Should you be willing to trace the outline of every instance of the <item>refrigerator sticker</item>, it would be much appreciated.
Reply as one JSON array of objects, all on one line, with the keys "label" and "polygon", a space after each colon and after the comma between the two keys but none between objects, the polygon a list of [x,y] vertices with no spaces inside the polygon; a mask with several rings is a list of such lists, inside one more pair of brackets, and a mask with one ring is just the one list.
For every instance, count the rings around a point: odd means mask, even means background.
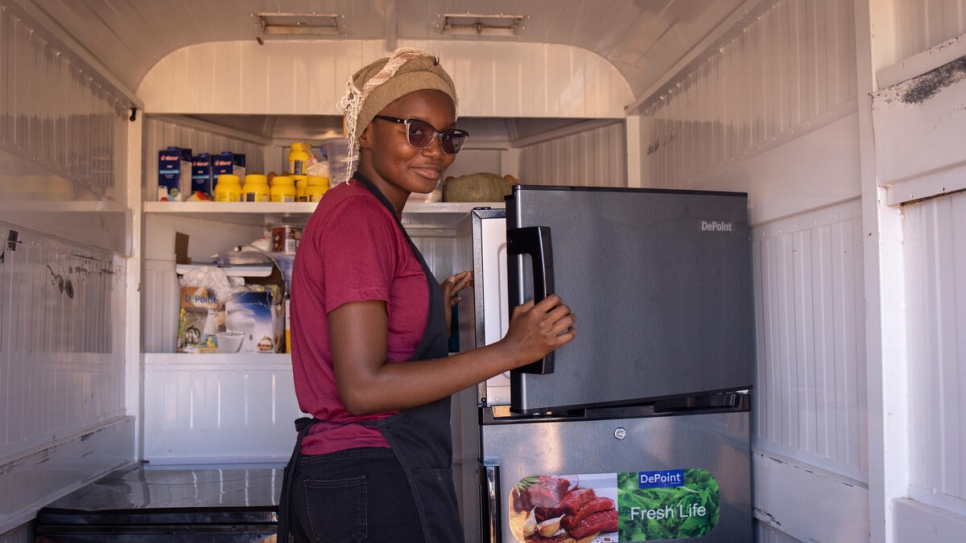
[{"label": "refrigerator sticker", "polygon": [[526,543],[606,543],[693,538],[704,536],[714,528],[718,521],[719,492],[717,483],[707,470],[693,469],[570,475],[537,475],[524,478],[515,484],[509,495],[509,526],[517,540]]}]

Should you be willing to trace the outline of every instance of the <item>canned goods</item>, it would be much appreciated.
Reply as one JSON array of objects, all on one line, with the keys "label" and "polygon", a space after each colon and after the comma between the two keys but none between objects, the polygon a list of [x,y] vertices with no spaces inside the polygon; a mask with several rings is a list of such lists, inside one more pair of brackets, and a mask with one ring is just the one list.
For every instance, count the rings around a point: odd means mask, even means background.
[{"label": "canned goods", "polygon": [[282,225],[271,228],[271,232],[272,252],[295,253],[302,234],[302,229],[288,225]]}]

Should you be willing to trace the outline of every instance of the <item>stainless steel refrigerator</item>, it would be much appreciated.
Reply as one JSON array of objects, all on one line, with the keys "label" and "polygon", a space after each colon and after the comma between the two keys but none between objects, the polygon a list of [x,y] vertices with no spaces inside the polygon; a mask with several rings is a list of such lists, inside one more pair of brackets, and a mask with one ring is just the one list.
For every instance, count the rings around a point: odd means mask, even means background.
[{"label": "stainless steel refrigerator", "polygon": [[458,263],[474,272],[474,284],[459,307],[460,350],[498,341],[506,331],[512,306],[558,292],[577,316],[577,339],[542,360],[490,380],[457,396],[454,447],[462,490],[461,509],[467,541],[551,543],[673,540],[719,542],[753,541],[749,419],[754,353],[752,270],[746,194],[740,193],[573,187],[515,186],[504,209],[475,209],[458,227]]}]

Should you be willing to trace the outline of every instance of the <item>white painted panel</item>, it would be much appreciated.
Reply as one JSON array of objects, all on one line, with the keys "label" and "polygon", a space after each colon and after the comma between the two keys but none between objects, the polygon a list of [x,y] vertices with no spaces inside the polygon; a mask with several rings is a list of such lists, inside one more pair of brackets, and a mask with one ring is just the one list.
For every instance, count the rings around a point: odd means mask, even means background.
[{"label": "white painted panel", "polygon": [[[123,335],[116,325],[123,320],[124,265],[111,254],[0,222],[0,238],[5,242],[0,268],[0,393],[4,414],[0,421],[0,460],[52,442],[59,436],[80,432],[96,424],[125,414]],[[12,237],[18,241],[10,246],[5,243]]]},{"label": "white painted panel", "polygon": [[524,184],[543,185],[562,185],[616,187],[627,187],[626,137],[624,124],[619,122],[522,147],[520,162],[520,182]]},{"label": "white painted panel", "polygon": [[963,392],[966,388],[966,193],[962,192],[949,196],[932,199],[904,207],[904,232],[908,355],[909,361],[910,449],[909,496],[918,501],[966,515],[966,403]]},{"label": "white painted panel", "polygon": [[868,473],[867,447],[866,370],[863,301],[863,265],[860,204],[857,200],[753,228],[758,354],[754,443],[758,448],[778,451],[785,455],[864,481]]},{"label": "white painted panel", "polygon": [[[150,113],[314,114],[340,115],[337,105],[347,79],[365,64],[388,54],[383,48],[385,42],[368,40],[275,42],[260,46],[253,40],[232,42],[202,43],[178,49],[161,60],[147,73],[136,93]],[[437,52],[442,64],[453,77],[460,99],[460,114],[467,116],[622,118],[623,108],[633,97],[629,86],[617,70],[602,57],[584,49],[562,45],[520,43],[415,41],[401,41],[396,45],[418,47]]]},{"label": "white painted panel", "polygon": [[966,109],[963,98],[966,94],[966,57],[962,57],[928,72],[883,90],[875,96],[873,103],[873,118],[875,125],[876,169],[881,185],[888,187],[888,202],[892,204],[915,200],[966,188],[966,155],[962,152],[966,145]]},{"label": "white painted panel", "polygon": [[945,41],[966,33],[966,0],[893,0],[895,7],[896,36],[899,58],[904,59],[938,45]]},{"label": "white painted panel", "polygon": [[67,494],[121,466],[134,462],[134,443],[135,419],[131,417],[118,417],[87,428],[82,432],[64,435],[40,448],[32,450],[20,455],[0,460],[0,510],[0,533],[13,529],[34,518],[38,510],[50,502]]},{"label": "white painted panel", "polygon": [[[659,186],[663,183],[692,187],[722,171],[811,131],[834,122],[855,110],[855,57],[852,2],[842,1],[780,0],[759,16],[747,23],[747,27],[692,70],[678,75],[670,91],[649,98],[642,122],[642,178],[645,186]],[[837,149],[828,147],[825,152],[839,153]]]},{"label": "white painted panel", "polygon": [[24,173],[8,167],[0,168],[0,200],[55,200],[60,201],[102,199],[123,201],[124,194],[117,182],[125,172],[127,118],[129,112],[127,99],[15,6],[0,5],[0,78],[4,83],[0,91],[0,149],[42,168],[39,172]]},{"label": "white painted panel", "polygon": [[194,463],[284,461],[290,456],[296,437],[293,422],[300,414],[295,394],[290,358],[285,355],[145,354],[144,428],[144,459],[156,463]]},{"label": "white painted panel", "polygon": [[175,259],[168,260],[145,259],[143,266],[142,294],[145,310],[142,316],[142,346],[144,353],[176,353],[180,304],[180,286],[177,275]]},{"label": "white painted panel", "polygon": [[892,503],[895,521],[895,543],[953,543],[962,541],[966,530],[966,515],[958,514],[908,499],[899,499]]},{"label": "white painted panel", "polygon": [[759,521],[755,523],[755,541],[758,543],[802,543],[801,541],[792,537],[765,523]]},{"label": "white painted panel", "polygon": [[[794,540],[814,542],[869,542],[869,491],[867,485],[820,469],[812,465],[795,462],[781,456],[768,453],[753,452],[752,456],[754,507],[754,514],[757,521]],[[790,540],[777,535],[769,541],[785,541]]]}]

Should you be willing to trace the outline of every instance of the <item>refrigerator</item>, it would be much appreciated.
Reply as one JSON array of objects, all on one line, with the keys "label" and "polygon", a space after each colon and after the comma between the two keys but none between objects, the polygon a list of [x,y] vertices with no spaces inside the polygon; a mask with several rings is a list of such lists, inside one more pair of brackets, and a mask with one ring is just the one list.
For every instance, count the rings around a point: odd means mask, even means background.
[{"label": "refrigerator", "polygon": [[475,282],[463,295],[458,317],[461,350],[489,344],[504,337],[513,306],[557,292],[577,316],[577,338],[548,356],[457,394],[454,465],[460,470],[462,519],[467,542],[590,543],[667,540],[724,542],[753,541],[749,426],[755,350],[751,252],[746,193],[722,192],[515,185],[504,209],[476,208],[457,226],[457,261],[461,269],[473,269]]}]

